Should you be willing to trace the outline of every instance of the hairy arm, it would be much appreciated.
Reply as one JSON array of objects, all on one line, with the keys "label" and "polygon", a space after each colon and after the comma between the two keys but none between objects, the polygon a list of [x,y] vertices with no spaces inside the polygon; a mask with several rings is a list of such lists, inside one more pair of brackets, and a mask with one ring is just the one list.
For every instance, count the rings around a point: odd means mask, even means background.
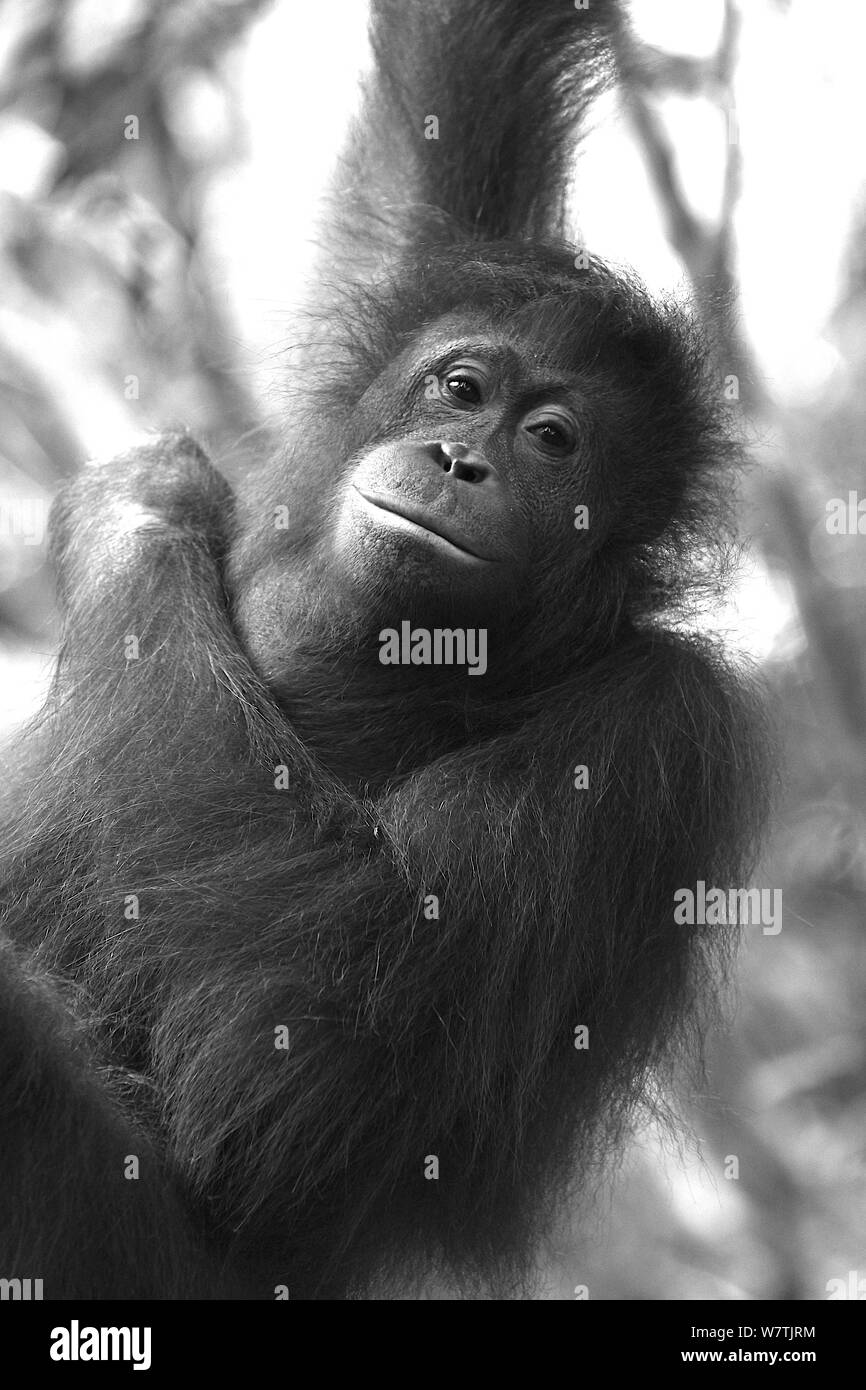
[{"label": "hairy arm", "polygon": [[584,10],[562,0],[372,0],[370,29],[373,65],[337,171],[329,214],[320,238],[326,249],[319,276],[326,284],[374,278],[402,253],[435,242],[554,236],[564,232],[564,196],[576,132],[587,106],[611,72],[611,39],[620,24],[619,8],[610,0],[595,0]]},{"label": "hairy arm", "polygon": [[57,984],[31,963],[25,964],[9,942],[0,941],[0,1278],[42,1279],[44,1299],[185,1298],[230,1296],[229,1285],[202,1234],[188,1217],[177,1179],[149,1139],[125,1113],[121,1099],[124,1079],[101,1068],[87,1041],[85,1031]]},{"label": "hairy arm", "polygon": [[[147,1064],[153,997],[163,962],[154,956],[154,923],[146,920],[157,883],[167,889],[152,916],[171,908],[175,874],[183,878],[185,858],[193,861],[186,881],[200,889],[193,922],[207,921],[208,894],[234,901],[257,801],[267,803],[277,762],[292,762],[294,804],[303,798],[306,825],[327,821],[336,806],[326,776],[316,771],[250,669],[229,627],[220,563],[231,512],[230,490],[189,437],[171,435],[109,464],[90,467],[57,499],[50,532],[63,622],[61,653],[49,703],[27,744],[2,837],[0,980],[0,1277],[43,1278],[45,1297],[228,1297],[229,1280],[192,1217],[189,1184],[171,1157],[171,1137],[161,1133],[162,1097]],[[194,876],[196,852],[223,843],[226,865],[241,861],[234,883]],[[135,978],[123,981],[115,966],[127,956]],[[283,834],[290,833],[291,814],[282,816]]]}]

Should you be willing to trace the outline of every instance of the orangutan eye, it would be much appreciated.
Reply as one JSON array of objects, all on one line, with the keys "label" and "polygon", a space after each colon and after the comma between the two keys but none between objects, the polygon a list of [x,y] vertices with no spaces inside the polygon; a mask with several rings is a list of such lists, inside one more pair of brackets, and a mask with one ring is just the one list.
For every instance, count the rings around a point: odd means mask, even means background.
[{"label": "orangutan eye", "polygon": [[481,405],[485,399],[487,384],[486,378],[480,369],[463,364],[459,364],[448,369],[440,378],[442,394],[448,400],[461,407],[471,407]]},{"label": "orangutan eye", "polygon": [[524,429],[532,438],[533,445],[542,453],[551,457],[565,457],[573,452],[576,442],[576,432],[573,423],[565,416],[557,413],[531,417],[524,425]]}]

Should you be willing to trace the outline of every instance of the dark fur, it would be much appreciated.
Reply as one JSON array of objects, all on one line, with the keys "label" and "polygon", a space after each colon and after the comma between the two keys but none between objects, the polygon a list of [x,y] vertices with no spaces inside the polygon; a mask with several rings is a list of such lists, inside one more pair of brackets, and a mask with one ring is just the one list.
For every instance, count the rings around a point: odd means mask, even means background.
[{"label": "dark fur", "polygon": [[[497,0],[452,6],[377,0],[373,35],[380,66],[337,180],[317,345],[315,398],[292,428],[299,447],[264,472],[245,507],[248,517],[296,496],[301,528],[327,507],[330,464],[358,447],[359,399],[412,329],[452,307],[481,306],[497,320],[541,332],[595,384],[599,427],[596,479],[608,528],[578,589],[539,565],[537,613],[490,681],[446,683],[413,672],[376,686],[338,630],[329,649],[301,650],[290,686],[276,700],[240,650],[223,593],[242,584],[249,551],[232,537],[228,489],[182,435],[85,474],[59,501],[52,526],[64,616],[64,640],[53,697],[32,739],[5,838],[3,971],[0,975],[0,1276],[44,1277],[46,1297],[271,1297],[281,1283],[297,1298],[405,1287],[415,1274],[441,1273],[463,1290],[523,1287],[539,1240],[568,1179],[597,1170],[655,1071],[688,1036],[721,950],[717,938],[672,924],[674,890],[685,885],[741,883],[761,818],[763,777],[753,695],[712,643],[674,634],[669,623],[706,577],[696,547],[719,549],[724,470],[732,451],[708,388],[704,350],[690,322],[599,265],[577,273],[562,242],[563,183],[577,117],[606,70],[614,6],[575,11],[566,0]],[[162,519],[142,531],[120,532],[115,503],[149,506]],[[605,499],[605,450],[616,448],[623,483],[616,499]],[[432,111],[442,122],[439,145],[414,140]],[[572,768],[589,764],[591,790],[573,790]],[[124,1155],[140,1155],[140,1180],[122,1178]],[[142,658],[126,663],[122,639],[138,634]],[[140,919],[123,919],[124,894],[140,896]],[[275,765],[291,768],[289,791],[272,789]],[[426,894],[440,896],[440,921],[423,918]],[[290,1053],[273,1049],[278,1024],[290,1028]],[[577,1024],[590,1026],[590,1050],[573,1049]],[[439,1181],[424,1180],[425,1155],[440,1157]]]}]

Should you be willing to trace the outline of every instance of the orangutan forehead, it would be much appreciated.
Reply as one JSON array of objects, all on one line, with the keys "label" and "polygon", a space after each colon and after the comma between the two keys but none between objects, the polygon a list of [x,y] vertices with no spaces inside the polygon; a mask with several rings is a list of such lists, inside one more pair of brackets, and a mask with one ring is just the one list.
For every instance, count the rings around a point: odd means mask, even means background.
[{"label": "orangutan forehead", "polygon": [[550,305],[536,313],[529,308],[505,316],[471,308],[448,314],[421,329],[406,355],[423,369],[434,371],[440,366],[459,357],[477,358],[500,369],[540,377],[554,376],[560,378],[569,372],[578,341],[585,335],[573,324],[574,304],[563,308],[561,318],[562,334],[550,333]]}]

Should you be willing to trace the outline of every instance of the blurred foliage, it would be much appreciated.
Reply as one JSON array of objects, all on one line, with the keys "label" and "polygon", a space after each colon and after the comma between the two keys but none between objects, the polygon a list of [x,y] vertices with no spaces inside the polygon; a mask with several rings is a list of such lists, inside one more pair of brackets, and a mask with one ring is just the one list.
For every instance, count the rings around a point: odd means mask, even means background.
[{"label": "blurred foliage", "polygon": [[[740,150],[731,146],[718,224],[707,228],[691,214],[655,104],[668,91],[705,91],[727,111],[739,32],[737,8],[729,2],[717,54],[700,62],[647,49],[628,55],[628,109],[671,235],[730,370],[740,375],[754,438],[776,440],[773,467],[756,467],[750,486],[748,526],[759,539],[766,565],[795,597],[797,624],[765,672],[776,701],[785,764],[774,834],[755,882],[784,890],[784,930],[774,937],[747,928],[735,1025],[710,1043],[705,1085],[693,1108],[694,1136],[678,1151],[651,1125],[639,1136],[611,1193],[561,1231],[543,1272],[550,1297],[569,1298],[584,1283],[594,1298],[825,1298],[828,1279],[866,1278],[866,677],[866,535],[829,535],[825,503],[864,486],[862,444],[866,422],[866,216],[852,227],[848,286],[827,329],[843,364],[822,401],[782,413],[762,386],[735,321],[716,292],[737,286],[732,218],[738,195]],[[110,454],[145,426],[187,424],[230,471],[267,448],[259,408],[246,387],[233,326],[226,320],[204,225],[203,198],[216,173],[243,154],[243,92],[237,89],[231,57],[266,4],[255,0],[0,0],[0,641],[12,687],[32,650],[51,646],[53,610],[43,539],[47,506],[59,482],[90,456]],[[739,1160],[738,1181],[724,1178],[728,1155]]]},{"label": "blurred foliage", "polygon": [[6,508],[0,538],[0,631],[38,638],[51,622],[51,602],[40,549],[22,542],[20,508],[43,515],[57,482],[89,457],[112,453],[136,432],[157,422],[187,424],[227,461],[243,455],[248,432],[260,423],[236,364],[234,339],[216,290],[202,223],[202,198],[217,169],[237,158],[242,142],[240,110],[226,54],[264,6],[262,1],[147,0],[3,0],[0,10],[0,422],[0,487]]}]

